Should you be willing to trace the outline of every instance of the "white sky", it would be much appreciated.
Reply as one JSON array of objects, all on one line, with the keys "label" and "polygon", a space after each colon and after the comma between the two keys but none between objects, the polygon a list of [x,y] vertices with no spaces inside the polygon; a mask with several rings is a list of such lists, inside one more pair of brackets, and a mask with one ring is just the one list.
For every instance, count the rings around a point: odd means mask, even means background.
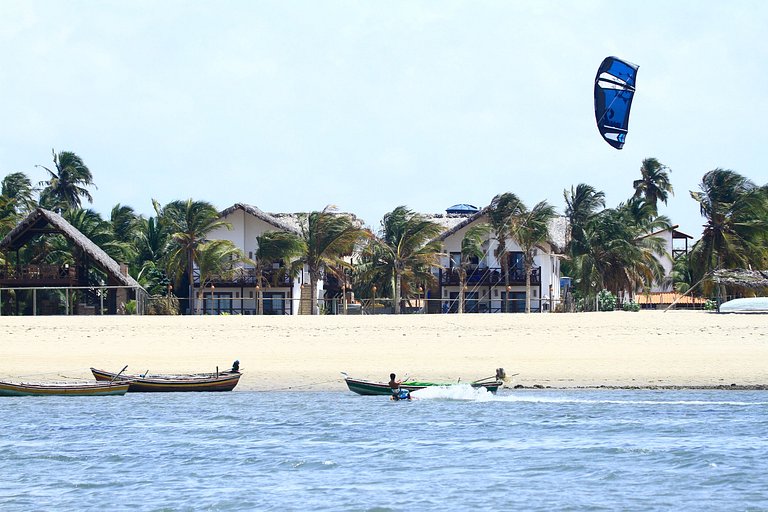
[{"label": "white sky", "polygon": [[[166,202],[190,197],[210,201],[220,210],[240,201],[274,212],[309,211],[333,204],[360,217],[377,229],[382,215],[402,203],[419,212],[438,213],[456,202],[485,206],[495,194],[512,190],[530,206],[545,199],[563,212],[563,190],[584,181],[605,192],[610,207],[629,197],[643,158],[655,157],[670,167],[675,195],[661,211],[698,239],[703,221],[688,191],[697,189],[703,173],[717,167],[730,168],[761,184],[768,182],[766,120],[768,116],[768,1],[541,1],[227,1],[1,1],[0,13],[0,176],[22,170],[36,182],[47,177],[35,164],[51,165],[51,149],[75,151],[95,174],[94,208],[106,216],[117,202],[152,215],[151,198]],[[594,123],[593,84],[598,64],[611,54],[640,65],[626,148],[618,152],[602,140]]]}]

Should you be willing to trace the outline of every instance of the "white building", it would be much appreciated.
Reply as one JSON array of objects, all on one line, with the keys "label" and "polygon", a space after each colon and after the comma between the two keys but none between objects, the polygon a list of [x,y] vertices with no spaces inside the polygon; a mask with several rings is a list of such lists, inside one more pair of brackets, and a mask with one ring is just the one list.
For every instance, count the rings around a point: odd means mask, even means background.
[{"label": "white building", "polygon": [[[523,253],[517,242],[511,239],[506,241],[508,264],[508,280],[505,276],[501,263],[495,255],[499,243],[491,232],[483,245],[483,257],[472,263],[467,276],[464,312],[525,312],[525,274],[523,266]],[[430,290],[428,295],[430,312],[436,312],[437,308],[445,312],[457,311],[460,286],[459,275],[457,268],[461,259],[461,243],[468,229],[472,226],[491,222],[486,212],[470,205],[457,205],[446,210],[446,214],[427,215],[431,220],[444,226],[447,230],[438,238],[443,244],[442,268],[436,271],[438,285]],[[534,266],[531,278],[531,311],[548,311],[556,308],[560,297],[560,262],[564,248],[567,222],[564,217],[555,217],[550,224],[550,240],[534,248]]]},{"label": "white building", "polygon": [[[284,263],[274,263],[272,267],[262,271],[262,279],[257,279],[256,270],[253,265],[242,265],[234,275],[225,277],[215,276],[211,283],[204,283],[203,296],[206,312],[217,314],[224,313],[249,314],[286,315],[299,314],[303,302],[309,303],[308,296],[302,301],[302,290],[309,294],[309,286],[302,288],[303,283],[308,283],[308,275],[304,272],[295,278],[280,271]],[[258,246],[256,237],[270,231],[283,231],[299,234],[295,216],[287,214],[268,214],[254,206],[238,203],[222,211],[220,217],[232,226],[231,230],[221,227],[208,234],[208,238],[228,240],[241,250],[247,258],[253,259]],[[200,286],[199,278],[195,277],[196,297]],[[317,286],[322,291],[322,282]]]},{"label": "white building", "polygon": [[671,275],[675,261],[680,257],[686,255],[689,251],[688,239],[692,241],[693,237],[678,230],[679,225],[674,225],[667,229],[657,231],[647,235],[664,239],[664,246],[665,254],[655,256],[664,269],[664,277],[661,283],[654,283],[650,291],[652,293],[673,291],[673,285]]}]

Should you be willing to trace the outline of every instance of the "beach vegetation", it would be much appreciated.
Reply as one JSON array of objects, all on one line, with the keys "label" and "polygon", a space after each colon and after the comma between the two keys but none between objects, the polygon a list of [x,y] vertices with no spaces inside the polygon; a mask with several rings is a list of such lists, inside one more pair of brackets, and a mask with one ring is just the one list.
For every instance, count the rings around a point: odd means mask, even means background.
[{"label": "beach vegetation", "polygon": [[534,266],[534,258],[538,247],[550,239],[549,224],[556,214],[554,207],[545,201],[541,201],[529,209],[515,194],[509,192],[498,195],[492,200],[490,208],[490,218],[497,234],[515,241],[523,253],[523,261],[526,291],[525,312],[530,314],[531,292],[531,273]]},{"label": "beach vegetation", "polygon": [[692,248],[690,255],[691,267],[696,278],[705,278],[701,285],[704,295],[710,295],[716,285],[713,280],[706,278],[712,271],[720,269],[752,268],[763,269],[768,268],[768,185],[759,187],[747,178],[732,170],[718,168],[704,174],[698,191],[690,191],[691,197],[699,204],[700,212],[705,221],[704,229],[701,237]]},{"label": "beach vegetation", "polygon": [[293,268],[297,269],[306,264],[310,278],[311,314],[317,315],[319,311],[317,301],[318,282],[324,275],[326,269],[351,266],[347,260],[351,258],[359,243],[370,236],[368,231],[360,227],[351,215],[344,213],[337,213],[335,205],[328,205],[321,211],[315,211],[299,215],[299,225],[301,248],[301,253],[293,263]]},{"label": "beach vegetation", "polygon": [[640,310],[640,305],[632,300],[628,300],[630,301],[625,301],[622,305],[622,307],[623,311],[632,312],[639,312]]},{"label": "beach vegetation", "polygon": [[458,313],[463,313],[465,298],[464,293],[466,288],[468,272],[474,263],[480,260],[485,256],[484,244],[487,244],[488,236],[493,230],[490,224],[483,223],[470,227],[466,232],[461,242],[461,258],[457,268],[459,279],[459,292]]},{"label": "beach vegetation", "polygon": [[573,278],[573,290],[578,297],[594,297],[601,289],[608,289],[617,295],[626,291],[631,293],[648,288],[664,279],[664,269],[659,259],[667,257],[664,239],[655,234],[670,228],[671,222],[667,217],[658,215],[657,202],[666,202],[673,191],[669,178],[670,169],[654,158],[646,158],[641,165],[641,178],[633,183],[634,195],[614,208],[605,208],[605,194],[585,183],[564,191],[565,215],[569,221],[569,235],[566,250],[568,258],[561,267],[563,274]]},{"label": "beach vegetation", "polygon": [[136,300],[132,299],[123,304],[123,309],[126,315],[135,315],[137,311],[137,304]]},{"label": "beach vegetation", "polygon": [[31,180],[23,173],[17,172],[6,175],[0,183],[0,240],[13,229],[19,221],[37,206],[34,194],[38,191],[32,185]]},{"label": "beach vegetation", "polygon": [[655,215],[658,211],[657,203],[660,202],[667,204],[668,197],[674,193],[669,176],[671,169],[661,163],[655,158],[647,158],[643,160],[640,170],[641,174],[641,178],[632,182],[635,192],[633,197],[636,199],[642,198],[645,203],[649,206]]},{"label": "beach vegetation", "polygon": [[370,237],[358,270],[359,278],[373,285],[377,285],[382,294],[392,291],[394,314],[401,314],[402,298],[410,295],[422,284],[433,279],[431,268],[439,266],[439,259],[441,252],[441,243],[437,239],[442,229],[440,225],[413,211],[404,206],[399,206],[384,216],[381,222],[381,229],[377,237]]},{"label": "beach vegetation", "polygon": [[67,210],[81,208],[83,199],[93,204],[93,198],[88,188],[92,187],[96,188],[91,171],[85,164],[81,157],[71,151],[62,151],[57,153],[52,149],[53,161],[53,169],[42,165],[36,165],[49,173],[49,179],[38,184],[44,187],[40,193],[39,202],[42,207],[60,213]]},{"label": "beach vegetation", "polygon": [[207,286],[211,284],[211,307],[213,307],[214,299],[214,293],[213,282],[216,280],[229,281],[235,273],[239,263],[243,262],[243,255],[239,248],[230,240],[220,239],[207,240],[197,245],[194,250],[194,257],[198,271],[198,312],[201,313],[204,302],[204,294]]},{"label": "beach vegetation", "polygon": [[[186,277],[188,308],[192,306],[194,291],[194,273],[195,259],[199,246],[207,241],[207,235],[212,231],[221,227],[231,229],[231,225],[220,218],[218,210],[211,204],[205,201],[196,201],[191,199],[184,200],[175,200],[161,208],[155,201],[156,210],[161,229],[166,230],[168,234],[167,252],[165,261],[169,275],[174,277],[179,285],[182,277]],[[180,290],[180,285],[175,288]]]},{"label": "beach vegetation", "polygon": [[599,292],[597,296],[598,310],[601,311],[613,311],[616,309],[617,299],[615,295],[608,290],[604,289]]}]

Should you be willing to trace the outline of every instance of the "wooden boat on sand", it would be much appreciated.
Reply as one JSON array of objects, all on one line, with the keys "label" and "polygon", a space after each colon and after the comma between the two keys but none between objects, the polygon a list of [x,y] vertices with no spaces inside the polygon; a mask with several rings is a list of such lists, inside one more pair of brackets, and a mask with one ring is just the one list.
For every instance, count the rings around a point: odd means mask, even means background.
[{"label": "wooden boat on sand", "polygon": [[123,382],[129,384],[128,392],[212,392],[231,391],[237,384],[242,374],[239,370],[239,362],[236,362],[232,369],[227,371],[211,373],[185,374],[164,374],[151,375],[147,373],[140,375],[130,375],[110,372],[93,368],[90,369],[97,381],[108,381]]},{"label": "wooden boat on sand", "polygon": [[129,384],[125,382],[93,383],[81,383],[77,384],[63,383],[22,383],[0,382],[0,396],[108,396],[113,395],[120,396],[125,394],[128,390]]},{"label": "wooden boat on sand", "polygon": [[[352,378],[342,371],[342,375],[350,391],[354,392],[361,395],[391,395],[392,391],[388,384]],[[484,388],[492,393],[496,393],[500,387],[503,387],[506,376],[503,368],[498,368],[495,376],[477,380],[469,383],[473,388]],[[400,388],[411,392],[428,387],[437,386],[450,386],[458,383],[441,383],[407,380],[400,383]]]}]

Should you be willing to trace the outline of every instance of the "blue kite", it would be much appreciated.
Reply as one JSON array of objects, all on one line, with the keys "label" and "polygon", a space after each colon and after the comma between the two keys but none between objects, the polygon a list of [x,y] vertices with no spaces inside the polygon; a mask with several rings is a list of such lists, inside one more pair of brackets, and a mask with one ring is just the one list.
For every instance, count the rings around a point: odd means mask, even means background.
[{"label": "blue kite", "polygon": [[629,116],[635,89],[638,66],[614,57],[607,57],[601,64],[597,72],[594,89],[595,116],[598,128],[604,140],[617,149],[622,149],[624,145],[628,131]]}]

